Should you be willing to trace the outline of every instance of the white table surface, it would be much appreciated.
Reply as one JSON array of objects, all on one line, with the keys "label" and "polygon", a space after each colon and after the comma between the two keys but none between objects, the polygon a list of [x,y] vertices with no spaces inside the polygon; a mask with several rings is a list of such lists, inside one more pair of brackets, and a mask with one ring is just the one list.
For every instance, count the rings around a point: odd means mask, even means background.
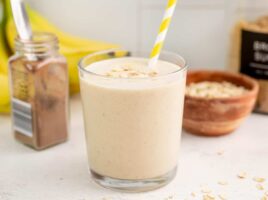
[{"label": "white table surface", "polygon": [[[212,190],[214,194],[223,194],[231,200],[253,200],[261,199],[265,191],[268,191],[268,180],[262,184],[266,189],[262,191],[257,189],[252,177],[258,176],[268,178],[268,116],[255,114],[252,114],[240,128],[232,134],[225,136],[212,138],[195,136],[184,132],[182,136],[181,152],[178,173],[174,181],[164,188],[151,192],[136,194],[129,194],[116,192],[102,188],[94,183],[89,177],[84,137],[83,123],[81,111],[81,103],[79,97],[72,98],[71,111],[71,134],[68,142],[43,151],[38,152],[14,140],[13,136],[10,129],[11,123],[9,116],[0,116],[0,200],[114,200],[163,200],[170,196],[175,200],[194,199],[203,199],[201,189],[205,186]],[[237,178],[237,174],[244,171],[247,172],[247,179],[242,179]],[[228,185],[224,186],[217,183],[219,181],[227,181]],[[191,192],[195,192],[196,197],[191,197]],[[224,151],[223,155],[217,155],[220,151]]]}]

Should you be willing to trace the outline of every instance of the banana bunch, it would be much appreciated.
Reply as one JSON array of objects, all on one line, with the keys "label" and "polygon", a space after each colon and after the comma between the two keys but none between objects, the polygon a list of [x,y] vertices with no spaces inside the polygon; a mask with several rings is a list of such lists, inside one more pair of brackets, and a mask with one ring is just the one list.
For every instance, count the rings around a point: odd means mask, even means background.
[{"label": "banana bunch", "polygon": [[[53,33],[59,38],[60,53],[66,57],[68,65],[70,90],[71,94],[79,92],[79,83],[78,70],[77,65],[79,60],[86,55],[95,52],[99,51],[119,47],[116,45],[98,41],[95,41],[77,37],[61,31],[55,26],[49,22],[38,13],[27,6],[27,12],[29,16],[31,25],[33,31],[41,31]],[[10,99],[8,83],[8,57],[14,53],[14,40],[17,35],[15,24],[13,20],[10,4],[10,0],[0,0],[0,113],[5,113],[9,112],[10,108]]]},{"label": "banana bunch", "polygon": [[[90,53],[94,52],[119,47],[116,45],[103,42],[90,40],[77,37],[61,31],[35,11],[28,7],[27,8],[27,12],[29,16],[31,25],[33,31],[43,31],[53,33],[58,37],[60,46],[60,53],[66,57],[69,69],[69,77],[70,89],[71,93],[75,93],[79,91],[79,83],[78,70],[77,65],[79,60],[84,56]],[[6,35],[8,43],[11,49],[14,50],[14,39],[17,35],[15,25],[12,16],[10,8],[9,0],[7,0],[7,5],[6,7],[8,16],[6,26]]]}]

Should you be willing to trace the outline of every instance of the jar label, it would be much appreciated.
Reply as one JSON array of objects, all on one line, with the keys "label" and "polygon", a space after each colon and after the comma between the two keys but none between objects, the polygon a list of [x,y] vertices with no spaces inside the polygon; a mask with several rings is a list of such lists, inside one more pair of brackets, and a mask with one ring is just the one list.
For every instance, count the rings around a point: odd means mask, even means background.
[{"label": "jar label", "polygon": [[260,33],[248,31],[246,30],[242,30],[241,49],[241,56],[240,60],[241,60],[240,72],[248,75],[257,79],[268,79],[268,34],[264,33]]},{"label": "jar label", "polygon": [[12,98],[12,109],[13,123],[13,127],[15,131],[17,131],[22,134],[29,137],[33,137],[32,119],[31,104],[25,102],[15,98]]}]

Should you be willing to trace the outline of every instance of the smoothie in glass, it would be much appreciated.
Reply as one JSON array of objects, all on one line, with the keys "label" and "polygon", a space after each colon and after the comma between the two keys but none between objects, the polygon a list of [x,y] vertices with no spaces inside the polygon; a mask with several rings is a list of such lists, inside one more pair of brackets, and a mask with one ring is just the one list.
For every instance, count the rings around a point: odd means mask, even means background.
[{"label": "smoothie in glass", "polygon": [[106,187],[131,191],[143,191],[153,189],[166,184],[175,176],[180,142],[185,86],[186,72],[185,61],[179,56],[175,54],[169,54],[169,60],[159,60],[153,69],[148,68],[148,59],[140,57],[133,57],[109,58],[100,61],[87,63],[85,59],[92,59],[93,54],[81,61],[80,66],[80,80],[88,156],[90,169],[94,179],[100,184]]}]

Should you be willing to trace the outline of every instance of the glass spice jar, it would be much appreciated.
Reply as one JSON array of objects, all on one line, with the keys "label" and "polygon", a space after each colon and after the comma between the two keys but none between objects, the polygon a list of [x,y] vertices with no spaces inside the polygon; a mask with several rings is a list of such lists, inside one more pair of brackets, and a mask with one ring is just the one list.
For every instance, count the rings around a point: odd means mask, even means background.
[{"label": "glass spice jar", "polygon": [[268,0],[241,0],[237,1],[229,0],[228,3],[227,15],[228,25],[228,30],[230,30],[230,45],[228,57],[228,66],[230,70],[248,75],[258,80],[260,88],[255,110],[257,112],[264,113],[268,114]]},{"label": "glass spice jar", "polygon": [[15,55],[10,58],[9,62],[10,82],[12,106],[13,131],[17,140],[36,149],[43,149],[56,144],[66,141],[68,136],[69,106],[68,70],[65,58],[58,53],[58,40],[56,36],[52,34],[43,32],[38,32],[33,34],[31,41],[20,39],[18,36],[15,40]]}]

